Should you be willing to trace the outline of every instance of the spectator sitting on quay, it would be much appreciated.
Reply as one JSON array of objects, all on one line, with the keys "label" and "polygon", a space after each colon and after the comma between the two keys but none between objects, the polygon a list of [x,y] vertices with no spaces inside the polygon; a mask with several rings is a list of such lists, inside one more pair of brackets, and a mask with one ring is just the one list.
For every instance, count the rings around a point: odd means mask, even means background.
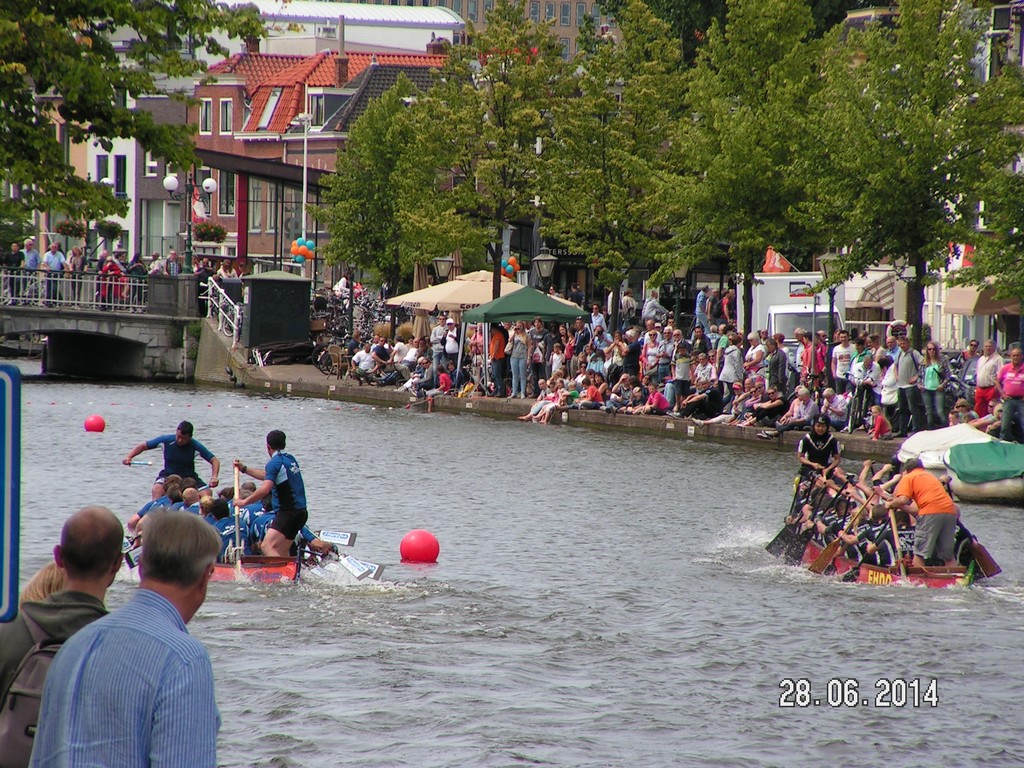
[{"label": "spectator sitting on quay", "polygon": [[757,434],[758,439],[773,439],[783,432],[798,429],[807,429],[819,412],[818,407],[811,397],[810,389],[801,385],[796,391],[797,396],[792,402],[787,413],[776,422],[773,429],[762,431]]}]

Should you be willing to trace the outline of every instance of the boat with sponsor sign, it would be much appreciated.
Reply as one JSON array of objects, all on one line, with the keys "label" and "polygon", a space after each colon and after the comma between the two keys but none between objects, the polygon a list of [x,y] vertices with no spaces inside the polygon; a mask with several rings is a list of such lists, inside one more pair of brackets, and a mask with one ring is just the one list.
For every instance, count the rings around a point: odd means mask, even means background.
[{"label": "boat with sponsor sign", "polygon": [[[939,588],[953,586],[971,586],[976,578],[985,578],[985,573],[979,571],[974,556],[970,555],[966,566],[950,566],[916,567],[906,557],[902,565],[882,566],[858,562],[845,556],[838,556],[833,560],[831,571],[825,571],[843,579],[841,580],[873,585],[885,585],[907,583],[933,588]],[[812,540],[806,543],[800,562],[803,566],[809,566],[823,553],[824,549],[819,542]],[[989,574],[994,576],[998,571],[998,565],[995,570]]]},{"label": "boat with sponsor sign", "polygon": [[214,573],[211,580],[220,582],[242,580],[263,583],[273,583],[299,580],[302,562],[300,557],[282,557],[251,555],[245,555],[236,563],[218,562],[214,564]]}]

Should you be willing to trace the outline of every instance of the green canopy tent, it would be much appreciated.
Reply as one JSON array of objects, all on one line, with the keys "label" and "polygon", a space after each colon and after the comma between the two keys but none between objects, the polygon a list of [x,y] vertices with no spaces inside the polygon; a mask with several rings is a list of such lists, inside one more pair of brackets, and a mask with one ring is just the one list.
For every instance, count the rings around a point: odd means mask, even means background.
[{"label": "green canopy tent", "polygon": [[[463,313],[463,323],[485,323],[512,322],[520,320],[528,321],[538,317],[545,321],[571,321],[580,316],[586,317],[586,312],[576,304],[560,298],[550,296],[530,287],[524,287],[519,290],[505,295]],[[487,345],[484,349],[483,380],[486,385],[489,362],[487,358]],[[461,367],[461,350],[459,363]]]},{"label": "green canopy tent", "polygon": [[464,321],[489,323],[528,320],[538,317],[545,321],[571,321],[580,316],[586,316],[586,312],[576,304],[563,299],[552,297],[530,287],[525,287],[520,290],[502,296],[468,311],[464,315]]}]

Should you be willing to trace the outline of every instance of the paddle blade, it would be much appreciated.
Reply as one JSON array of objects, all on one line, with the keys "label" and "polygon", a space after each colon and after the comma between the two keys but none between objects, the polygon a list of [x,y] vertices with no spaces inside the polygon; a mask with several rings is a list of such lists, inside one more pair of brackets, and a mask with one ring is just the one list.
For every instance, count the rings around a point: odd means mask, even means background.
[{"label": "paddle blade", "polygon": [[994,560],[986,548],[976,540],[972,540],[970,546],[973,557],[983,575],[987,578],[993,577],[1000,573],[1002,569]]},{"label": "paddle blade", "polygon": [[830,566],[837,555],[842,544],[841,538],[837,538],[829,543],[814,561],[808,566],[808,570],[817,574],[822,574]]},{"label": "paddle blade", "polygon": [[786,551],[791,541],[797,535],[786,525],[766,546],[768,553],[776,557],[782,556]]},{"label": "paddle blade", "polygon": [[356,559],[350,555],[345,555],[340,558],[341,565],[354,576],[358,580],[362,580],[370,576],[373,570],[368,565]]},{"label": "paddle blade", "polygon": [[318,535],[318,538],[327,543],[334,544],[338,546],[353,546],[356,541],[356,532],[337,531],[327,530],[321,530]]}]

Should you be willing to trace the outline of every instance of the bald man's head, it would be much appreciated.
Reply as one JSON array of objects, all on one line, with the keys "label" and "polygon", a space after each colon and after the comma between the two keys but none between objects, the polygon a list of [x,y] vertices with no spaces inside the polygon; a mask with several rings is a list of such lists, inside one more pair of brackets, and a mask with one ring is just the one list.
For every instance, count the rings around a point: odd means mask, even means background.
[{"label": "bald man's head", "polygon": [[69,577],[79,579],[100,578],[109,573],[113,562],[120,558],[124,535],[121,523],[109,509],[101,506],[88,506],[73,514],[65,523],[62,530],[58,561]]}]

